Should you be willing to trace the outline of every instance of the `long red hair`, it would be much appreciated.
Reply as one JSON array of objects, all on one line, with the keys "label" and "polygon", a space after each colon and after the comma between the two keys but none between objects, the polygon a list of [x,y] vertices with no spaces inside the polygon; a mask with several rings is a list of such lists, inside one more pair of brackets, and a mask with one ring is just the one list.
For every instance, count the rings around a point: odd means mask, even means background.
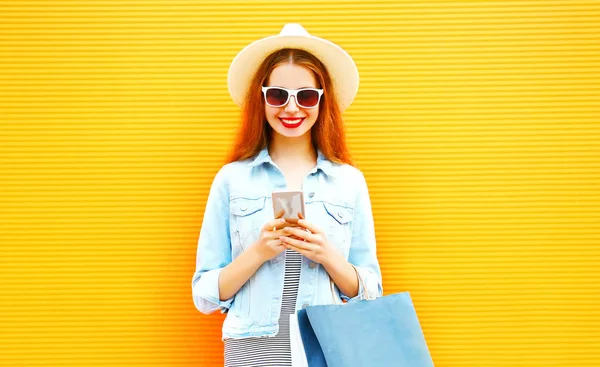
[{"label": "long red hair", "polygon": [[261,87],[265,85],[273,69],[281,63],[288,62],[305,67],[313,72],[319,85],[324,90],[320,101],[318,118],[311,129],[311,139],[315,148],[321,151],[328,160],[339,163],[354,165],[346,144],[343,119],[337,100],[330,75],[321,61],[307,51],[295,49],[282,49],[271,54],[260,65],[250,83],[246,99],[242,107],[242,114],[240,127],[227,161],[231,162],[248,159],[253,157],[269,144],[273,131],[266,119],[264,101]]}]

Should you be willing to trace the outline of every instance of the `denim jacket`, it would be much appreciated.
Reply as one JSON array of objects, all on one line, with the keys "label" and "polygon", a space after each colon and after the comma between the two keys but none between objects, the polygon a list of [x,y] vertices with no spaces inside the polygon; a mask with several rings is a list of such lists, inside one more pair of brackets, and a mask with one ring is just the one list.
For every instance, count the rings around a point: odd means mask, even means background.
[{"label": "denim jacket", "polygon": [[[270,194],[276,189],[286,189],[286,182],[282,172],[270,158],[268,151],[265,147],[259,154],[252,159],[230,163],[223,166],[215,176],[208,197],[198,241],[196,267],[192,280],[192,296],[195,307],[205,315],[218,311],[227,313],[222,329],[222,339],[273,336],[278,333],[285,269],[285,251],[264,263],[242,288],[231,298],[223,301],[219,299],[218,279],[221,270],[256,241],[261,227],[274,216]],[[302,190],[304,194],[306,219],[324,232],[330,241],[359,272],[364,284],[359,286],[359,294],[351,299],[334,286],[332,291],[329,276],[322,265],[303,257],[296,306],[296,311],[307,306],[332,304],[341,300],[354,302],[365,298],[365,291],[371,298],[381,296],[383,291],[380,267],[377,259],[373,217],[367,185],[362,172],[350,165],[331,162],[319,150],[316,166],[303,181]]]}]

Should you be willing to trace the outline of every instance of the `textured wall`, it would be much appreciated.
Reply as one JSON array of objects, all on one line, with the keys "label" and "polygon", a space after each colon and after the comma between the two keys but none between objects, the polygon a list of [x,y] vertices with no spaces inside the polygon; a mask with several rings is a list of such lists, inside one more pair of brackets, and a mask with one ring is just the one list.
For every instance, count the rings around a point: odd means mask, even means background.
[{"label": "textured wall", "polygon": [[227,93],[226,75],[229,62],[244,45],[260,37],[277,33],[285,22],[300,22],[312,33],[339,43],[354,57],[361,73],[360,92],[346,115],[350,146],[370,185],[386,294],[410,290],[437,367],[600,366],[600,68],[600,1],[393,1],[366,3],[362,1],[289,1],[223,2],[183,1],[0,1],[0,366],[217,366],[222,363],[220,335],[221,315],[204,316],[195,310],[191,297],[191,278],[195,269],[196,243],[208,189],[235,132],[238,110]]}]

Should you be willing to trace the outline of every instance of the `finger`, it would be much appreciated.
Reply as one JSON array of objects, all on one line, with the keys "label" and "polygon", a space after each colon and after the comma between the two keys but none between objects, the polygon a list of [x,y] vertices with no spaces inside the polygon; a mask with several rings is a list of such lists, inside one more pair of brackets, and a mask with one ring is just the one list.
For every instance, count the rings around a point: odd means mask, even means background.
[{"label": "finger", "polygon": [[286,222],[293,226],[297,226],[298,218],[294,218],[292,217],[290,218],[286,218]]},{"label": "finger", "polygon": [[270,247],[274,247],[274,248],[282,246],[284,246],[284,242],[279,239],[275,239],[267,242],[267,245]]},{"label": "finger", "polygon": [[317,227],[305,220],[304,219],[300,219],[299,221],[298,219],[298,225],[309,230],[311,233],[318,234],[322,234],[323,232]]},{"label": "finger", "polygon": [[264,238],[269,239],[278,239],[282,236],[284,236],[288,233],[283,230],[284,229],[278,229],[280,230],[272,231],[265,231],[264,234]]},{"label": "finger", "polygon": [[305,240],[294,235],[287,233],[289,232],[282,231],[280,235],[281,236],[285,236],[289,237],[293,239],[304,241],[305,241]]},{"label": "finger", "polygon": [[286,233],[305,240],[309,242],[317,243],[318,239],[317,237],[304,229],[300,228],[297,228],[287,227],[282,230]]},{"label": "finger", "polygon": [[302,249],[289,244],[284,243],[284,246],[288,249],[295,251],[310,259],[311,255],[313,254],[311,251]]},{"label": "finger", "polygon": [[312,251],[315,249],[315,245],[309,242],[302,241],[300,240],[296,240],[286,236],[279,237],[285,244],[293,246],[303,250]]},{"label": "finger", "polygon": [[296,227],[300,227],[297,223],[297,218],[294,222],[294,220],[286,219],[286,223],[285,227],[287,228]]},{"label": "finger", "polygon": [[286,224],[285,219],[281,218],[277,218],[279,219],[275,219],[271,220],[264,225],[261,229],[263,231],[273,231],[273,228],[278,229],[284,228]]},{"label": "finger", "polygon": [[302,213],[300,212],[298,212],[296,218],[292,217],[290,218],[286,218],[286,221],[294,226],[298,226],[298,224],[297,224],[300,219],[304,219],[304,217]]},{"label": "finger", "polygon": [[285,213],[285,211],[286,210],[282,209],[280,211],[275,214],[274,218],[277,219],[282,218]]}]

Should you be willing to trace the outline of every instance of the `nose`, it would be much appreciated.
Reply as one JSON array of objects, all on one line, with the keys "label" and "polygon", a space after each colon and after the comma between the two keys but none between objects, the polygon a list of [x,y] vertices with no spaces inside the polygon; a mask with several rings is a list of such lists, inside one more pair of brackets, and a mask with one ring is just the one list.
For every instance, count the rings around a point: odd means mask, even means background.
[{"label": "nose", "polygon": [[285,108],[285,112],[288,113],[292,114],[298,111],[299,109],[296,103],[295,98],[294,96],[291,96],[289,101]]}]

